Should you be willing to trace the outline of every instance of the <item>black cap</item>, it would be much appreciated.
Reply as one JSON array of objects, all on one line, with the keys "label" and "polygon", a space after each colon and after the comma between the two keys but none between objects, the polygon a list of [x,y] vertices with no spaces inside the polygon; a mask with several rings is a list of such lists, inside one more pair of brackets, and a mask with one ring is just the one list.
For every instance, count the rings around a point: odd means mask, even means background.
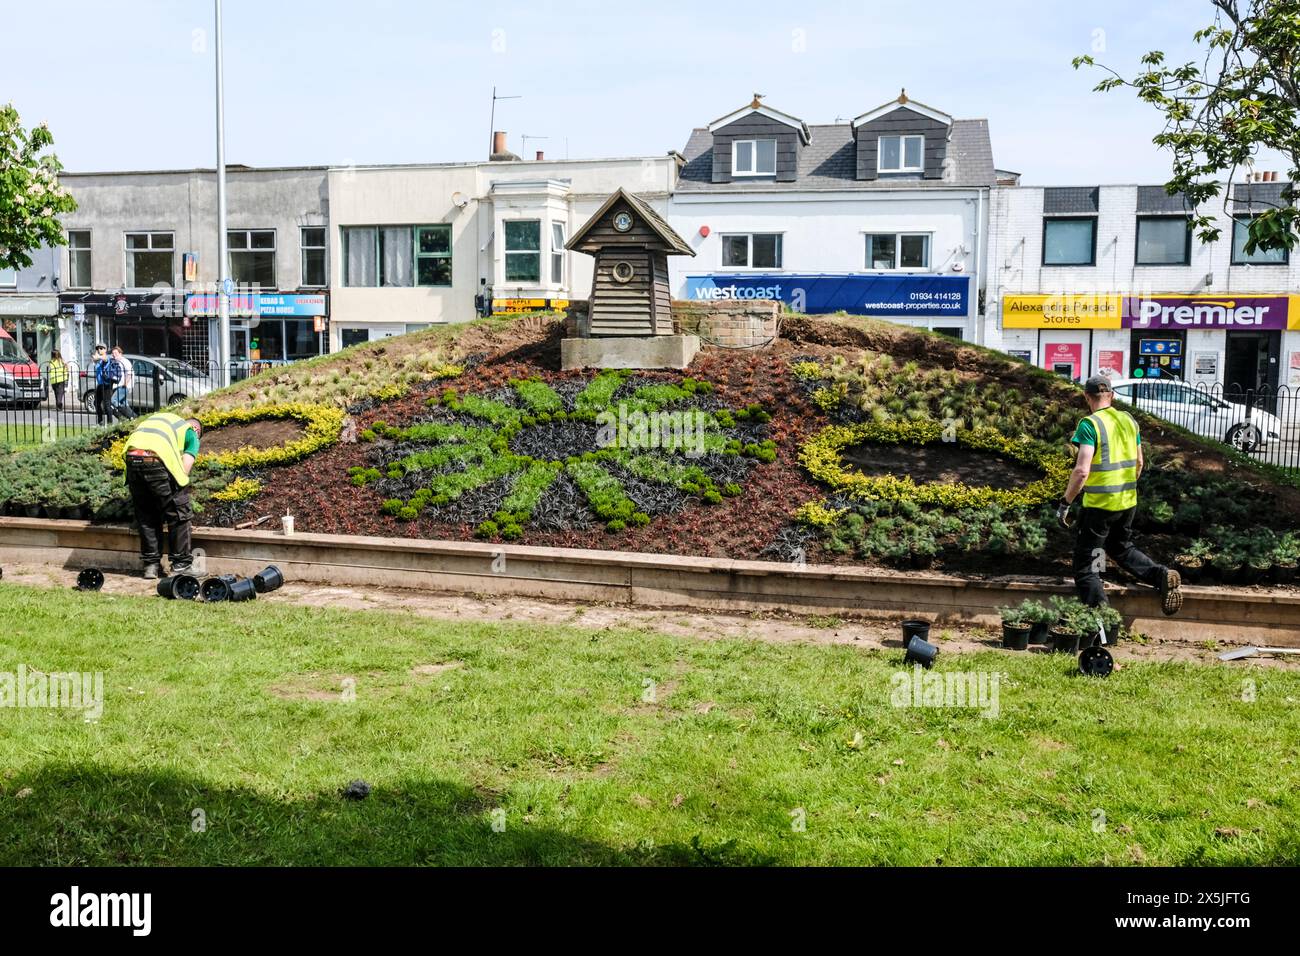
[{"label": "black cap", "polygon": [[1111,381],[1107,376],[1101,375],[1094,375],[1087,379],[1084,387],[1087,394],[1094,395],[1099,395],[1103,393],[1108,393],[1112,391]]}]

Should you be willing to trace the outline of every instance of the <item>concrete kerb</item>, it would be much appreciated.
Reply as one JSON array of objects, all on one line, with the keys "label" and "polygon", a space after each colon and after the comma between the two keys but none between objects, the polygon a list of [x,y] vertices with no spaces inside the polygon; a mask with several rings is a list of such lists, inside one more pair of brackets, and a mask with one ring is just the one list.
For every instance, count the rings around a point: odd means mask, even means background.
[{"label": "concrete kerb", "polygon": [[[785,563],[469,542],[331,535],[196,528],[194,546],[203,549],[212,571],[250,575],[274,562],[290,580],[324,584],[392,587],[465,594],[494,594],[677,609],[703,608],[730,612],[777,611],[818,613],[870,619],[920,616],[939,623],[998,624],[997,608],[1036,595],[1071,592],[1062,579],[967,579],[948,575],[891,573],[848,567],[810,565],[798,570]],[[1139,631],[1158,638],[1191,641],[1215,639],[1300,646],[1300,595],[1295,592],[1188,587],[1183,611],[1175,618],[1162,617],[1154,591],[1118,588],[1110,592],[1111,601]],[[130,528],[64,520],[0,518],[0,561],[131,571],[139,568],[137,537]]]}]

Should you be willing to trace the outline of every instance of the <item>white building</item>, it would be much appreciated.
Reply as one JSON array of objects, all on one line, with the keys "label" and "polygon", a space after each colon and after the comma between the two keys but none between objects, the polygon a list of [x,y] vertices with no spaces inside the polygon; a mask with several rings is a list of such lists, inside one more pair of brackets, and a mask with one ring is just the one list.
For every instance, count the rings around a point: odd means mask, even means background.
[{"label": "white building", "polygon": [[670,153],[654,157],[578,160],[520,159],[504,150],[504,134],[500,134],[493,160],[470,163],[334,168],[329,171],[330,220],[339,253],[331,262],[331,347],[337,348],[447,322],[465,321],[475,316],[477,296],[485,296],[499,312],[564,306],[569,299],[589,296],[592,274],[592,258],[564,250],[566,240],[619,186],[636,193],[662,214],[676,181],[680,158]]},{"label": "white building", "polygon": [[673,293],[680,298],[778,298],[802,313],[845,311],[879,317],[976,341],[981,340],[980,312],[989,192],[996,179],[986,120],[960,120],[903,96],[844,124],[810,126],[755,99],[743,108],[693,131],[683,151],[685,163],[667,211],[670,224],[698,251],[695,260],[671,259]]},{"label": "white building", "polygon": [[1219,241],[1205,245],[1193,233],[1182,196],[1168,196],[1163,186],[1036,187],[1010,186],[993,189],[989,261],[989,343],[1038,365],[1078,379],[1103,370],[1122,377],[1163,377],[1243,389],[1261,386],[1300,385],[1300,306],[1291,291],[1300,288],[1300,266],[1284,252],[1244,252],[1247,218],[1278,202],[1282,182],[1256,182],[1234,186],[1229,201],[1217,200],[1206,210],[1215,216],[1222,231]]}]

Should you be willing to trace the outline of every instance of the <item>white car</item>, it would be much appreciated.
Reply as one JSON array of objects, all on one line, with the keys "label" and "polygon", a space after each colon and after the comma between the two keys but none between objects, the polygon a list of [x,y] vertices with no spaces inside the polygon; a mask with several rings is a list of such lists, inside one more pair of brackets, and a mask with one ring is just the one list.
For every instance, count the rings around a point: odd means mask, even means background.
[{"label": "white car", "polygon": [[1152,415],[1178,425],[1196,434],[1225,442],[1240,451],[1248,453],[1263,450],[1271,442],[1280,441],[1282,429],[1281,421],[1270,412],[1226,400],[1206,390],[1175,379],[1120,379],[1112,382],[1112,388],[1120,400]]}]

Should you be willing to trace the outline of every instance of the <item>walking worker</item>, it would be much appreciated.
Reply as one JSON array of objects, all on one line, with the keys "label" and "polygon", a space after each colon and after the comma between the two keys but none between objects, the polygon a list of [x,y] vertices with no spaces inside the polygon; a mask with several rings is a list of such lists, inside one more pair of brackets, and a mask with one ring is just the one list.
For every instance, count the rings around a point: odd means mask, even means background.
[{"label": "walking worker", "polygon": [[47,367],[48,381],[54,394],[57,411],[63,411],[67,384],[69,377],[68,365],[63,361],[60,350],[52,350],[51,359]]},{"label": "walking worker", "polygon": [[197,419],[185,419],[168,412],[158,412],[141,419],[128,438],[125,451],[126,479],[140,533],[144,578],[159,578],[161,570],[163,528],[165,523],[169,531],[170,570],[172,574],[188,571],[192,568],[191,534],[190,472],[198,455],[202,426]]},{"label": "walking worker", "polygon": [[[1156,563],[1134,545],[1132,528],[1138,499],[1137,484],[1145,462],[1138,424],[1128,412],[1112,407],[1114,395],[1109,378],[1098,374],[1087,379],[1083,393],[1091,413],[1080,422],[1070,442],[1077,450],[1076,463],[1056,514],[1059,522],[1067,529],[1077,523],[1077,536],[1073,562],[1076,589],[1081,602],[1093,608],[1107,603],[1100,576],[1107,554],[1136,579],[1160,591],[1163,614],[1174,615],[1183,605],[1179,572]],[[1069,508],[1082,492],[1082,508],[1076,522],[1070,521]]]}]

